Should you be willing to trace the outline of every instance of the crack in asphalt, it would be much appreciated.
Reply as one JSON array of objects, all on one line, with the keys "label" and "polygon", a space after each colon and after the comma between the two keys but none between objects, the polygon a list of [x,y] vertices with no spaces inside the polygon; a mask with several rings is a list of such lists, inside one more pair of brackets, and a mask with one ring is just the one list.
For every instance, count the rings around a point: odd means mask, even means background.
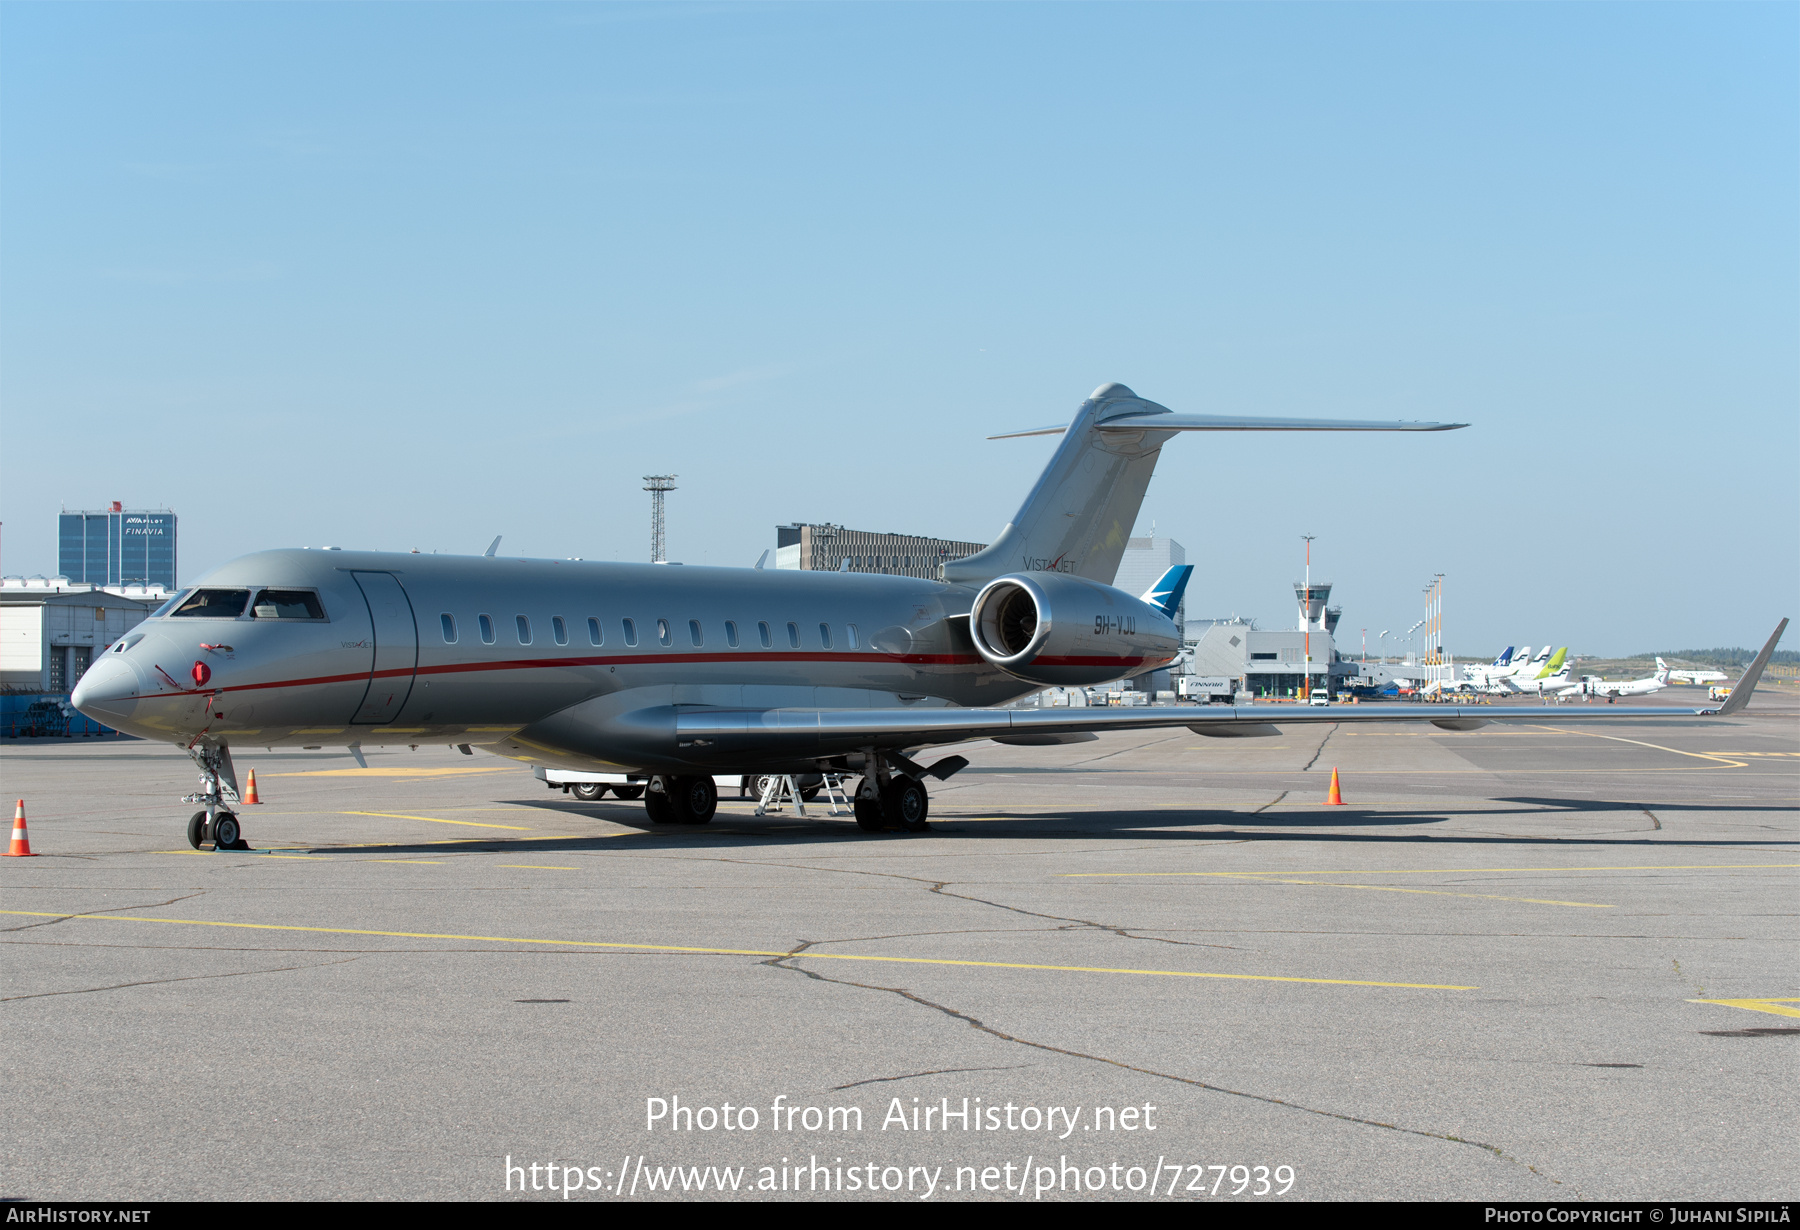
[{"label": "crack in asphalt", "polygon": [[833,1092],[870,1084],[901,1081],[929,1075],[1016,1070],[1022,1070],[1030,1065],[1013,1065],[997,1067],[973,1067],[930,1070],[894,1076],[867,1079],[832,1087]]},{"label": "crack in asphalt", "polygon": [[1655,830],[1662,830],[1662,825],[1659,818],[1647,807],[1639,807],[1643,814],[1651,820]]},{"label": "crack in asphalt", "polygon": [[171,978],[142,980],[120,984],[0,997],[0,1003],[66,995],[87,994],[136,987],[199,980],[206,980],[319,968],[346,963],[360,959],[355,955],[342,960],[268,969],[239,971],[215,974],[193,975]]},{"label": "crack in asphalt", "polygon": [[989,1025],[970,1014],[927,999],[903,987],[890,987],[827,976],[789,963],[804,956],[808,949],[833,941],[802,941],[785,956],[762,960],[759,964],[800,974],[812,980],[896,995],[1003,1041],[1072,1058],[1086,1060],[1212,1092],[1354,1124],[1470,1146],[1525,1169],[1559,1187],[1563,1183],[1493,1145],[1445,1133],[1435,1132],[1313,1107],[1275,1097],[1238,1090],[1121,1061],[1015,1036]]},{"label": "crack in asphalt", "polygon": [[[1057,930],[1067,931],[1079,927],[1109,932],[1122,938],[1175,945],[1227,949],[1236,949],[1234,945],[1175,940],[1156,935],[1136,934],[1136,929],[1068,916],[1062,916],[1031,910],[947,890],[950,882],[899,873],[846,868],[813,868],[803,864],[781,863],[763,863],[753,860],[721,859],[726,862],[757,862],[761,865],[780,866],[794,869],[826,871],[836,874],[863,875],[904,881],[925,886],[927,892],[945,897],[963,900],[1030,917],[1070,924]],[[948,932],[952,934],[974,932]]]},{"label": "crack in asphalt", "polygon": [[1265,804],[1255,809],[1250,814],[1258,814],[1282,802],[1288,796],[1289,790],[1283,790],[1276,798]]},{"label": "crack in asphalt", "polygon": [[170,905],[204,895],[208,890],[198,891],[161,902],[115,907],[100,907],[92,910],[68,913],[47,920],[0,928],[0,934],[11,933],[55,925],[73,919],[95,914],[154,908]]},{"label": "crack in asphalt", "polygon": [[1324,737],[1320,742],[1311,759],[1302,767],[1301,772],[1309,771],[1321,756],[1326,745],[1338,730],[1338,726],[1335,722],[1327,730]]}]

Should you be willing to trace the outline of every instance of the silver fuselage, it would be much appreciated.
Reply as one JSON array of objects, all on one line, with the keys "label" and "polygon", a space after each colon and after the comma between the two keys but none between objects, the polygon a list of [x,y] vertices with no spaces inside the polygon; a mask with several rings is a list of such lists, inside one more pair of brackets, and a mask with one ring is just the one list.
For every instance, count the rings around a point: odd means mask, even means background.
[{"label": "silver fuselage", "polygon": [[[477,745],[498,754],[565,767],[672,772],[695,768],[747,770],[794,761],[792,753],[759,757],[752,749],[673,745],[662,718],[675,710],[896,709],[1005,704],[1040,687],[991,665],[975,650],[967,625],[975,588],[905,577],[683,566],[289,549],[245,555],[209,573],[195,589],[300,589],[318,594],[323,619],[155,616],[95,663],[75,693],[77,708],[127,733],[188,745],[197,740],[247,747],[447,743]],[[1179,647],[1159,616],[1134,619],[1130,631],[1095,631],[1089,656],[1119,677],[1164,665]],[[1154,608],[1111,589],[1138,616]]]}]

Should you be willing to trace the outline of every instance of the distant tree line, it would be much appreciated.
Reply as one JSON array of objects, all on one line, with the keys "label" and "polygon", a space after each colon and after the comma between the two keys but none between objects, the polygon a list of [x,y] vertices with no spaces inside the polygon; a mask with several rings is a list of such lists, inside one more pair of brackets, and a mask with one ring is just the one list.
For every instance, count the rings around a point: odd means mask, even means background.
[{"label": "distant tree line", "polygon": [[[1739,666],[1746,665],[1755,658],[1756,651],[1737,647],[1732,648],[1688,649],[1639,655],[1645,659],[1660,656],[1667,660],[1681,659],[1702,664],[1722,666]],[[1790,650],[1776,650],[1771,657],[1771,663],[1782,664],[1800,664],[1800,651]]]}]

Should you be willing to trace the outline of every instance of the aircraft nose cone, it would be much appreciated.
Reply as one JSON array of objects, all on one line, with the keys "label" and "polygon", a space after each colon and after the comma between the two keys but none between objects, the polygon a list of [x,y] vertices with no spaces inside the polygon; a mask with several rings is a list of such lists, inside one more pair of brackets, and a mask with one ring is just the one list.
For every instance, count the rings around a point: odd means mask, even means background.
[{"label": "aircraft nose cone", "polygon": [[116,724],[118,720],[128,717],[135,708],[139,692],[139,681],[132,667],[111,653],[100,658],[82,677],[72,693],[71,702],[76,709],[85,715],[107,724]]}]

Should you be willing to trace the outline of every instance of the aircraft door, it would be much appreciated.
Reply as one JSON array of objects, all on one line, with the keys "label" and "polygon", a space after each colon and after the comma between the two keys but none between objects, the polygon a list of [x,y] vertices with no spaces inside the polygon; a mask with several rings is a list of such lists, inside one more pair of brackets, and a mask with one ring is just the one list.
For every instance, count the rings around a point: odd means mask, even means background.
[{"label": "aircraft door", "polygon": [[377,572],[355,572],[351,573],[362,592],[371,615],[375,644],[369,683],[361,703],[351,720],[352,724],[383,724],[393,721],[406,702],[413,684],[418,654],[418,639],[414,613],[405,591],[393,574]]}]

